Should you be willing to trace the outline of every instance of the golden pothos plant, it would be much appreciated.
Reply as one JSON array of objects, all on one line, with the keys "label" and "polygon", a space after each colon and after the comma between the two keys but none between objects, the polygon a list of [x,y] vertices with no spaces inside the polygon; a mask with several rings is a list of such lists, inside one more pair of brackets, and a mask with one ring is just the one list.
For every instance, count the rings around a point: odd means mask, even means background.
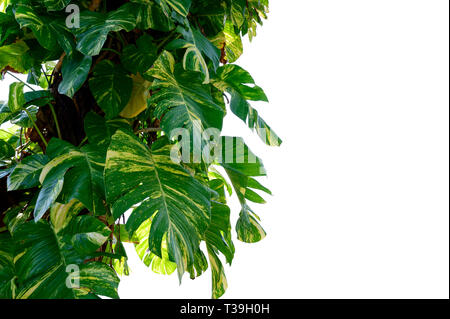
[{"label": "golden pothos plant", "polygon": [[[241,119],[269,145],[278,147],[282,142],[248,101],[268,101],[266,96],[247,71],[235,64],[243,52],[242,37],[253,37],[268,12],[268,0],[91,0],[0,0],[0,72],[18,80],[9,87],[9,100],[0,103],[0,217],[0,298],[98,298],[102,296],[117,298],[120,277],[128,274],[127,256],[123,243],[132,243],[144,263],[157,273],[170,274],[176,271],[181,279],[186,272],[192,279],[210,269],[212,273],[212,298],[220,298],[227,288],[223,262],[231,264],[235,251],[232,239],[232,223],[239,240],[249,243],[259,242],[266,234],[248,203],[265,203],[259,192],[271,193],[255,177],[266,175],[261,160],[250,151],[241,138],[220,136],[224,117],[228,109]],[[226,200],[234,190],[242,207],[240,212],[231,212]],[[205,132],[217,131],[215,151],[204,151],[211,139]],[[182,131],[188,143],[172,133]],[[181,160],[174,160],[174,154],[182,154]]]}]

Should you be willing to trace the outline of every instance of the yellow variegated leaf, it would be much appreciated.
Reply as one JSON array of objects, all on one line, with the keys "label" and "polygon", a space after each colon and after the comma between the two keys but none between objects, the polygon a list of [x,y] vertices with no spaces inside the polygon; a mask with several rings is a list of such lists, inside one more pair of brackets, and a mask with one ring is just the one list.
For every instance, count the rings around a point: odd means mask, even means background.
[{"label": "yellow variegated leaf", "polygon": [[139,74],[135,75],[131,75],[133,82],[133,87],[130,100],[123,110],[121,111],[120,116],[126,118],[133,118],[139,115],[139,114],[147,109],[147,101],[150,95],[149,90],[152,83],[142,78],[143,77]]}]

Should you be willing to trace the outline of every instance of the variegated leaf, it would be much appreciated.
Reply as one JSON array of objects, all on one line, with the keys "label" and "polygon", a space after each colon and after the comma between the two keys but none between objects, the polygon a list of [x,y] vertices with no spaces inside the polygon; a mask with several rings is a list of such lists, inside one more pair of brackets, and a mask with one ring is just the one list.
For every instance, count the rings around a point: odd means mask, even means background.
[{"label": "variegated leaf", "polygon": [[40,175],[40,181],[43,186],[41,190],[36,204],[35,213],[35,220],[38,221],[60,195],[63,202],[68,202],[75,198],[79,200],[91,211],[101,216],[105,211],[104,202],[104,185],[103,178],[104,158],[105,154],[99,149],[92,145],[87,145],[81,148],[77,148],[66,142],[58,139],[54,139],[48,144],[47,153],[51,160],[43,169]]},{"label": "variegated leaf", "polygon": [[224,137],[222,141],[223,149],[222,153],[223,157],[220,161],[227,173],[234,188],[242,207],[239,219],[236,226],[236,230],[238,235],[238,239],[244,242],[251,243],[257,242],[263,239],[266,234],[264,230],[258,223],[258,217],[247,204],[247,200],[258,203],[265,203],[264,199],[253,190],[259,190],[271,194],[269,190],[252,177],[265,176],[266,174],[262,161],[252,153],[250,149],[245,144],[242,138],[228,137]]},{"label": "variegated leaf", "polygon": [[156,0],[156,2],[160,4],[168,16],[169,12],[168,14],[168,8],[170,7],[171,8],[179,14],[185,17],[188,15],[192,0]]},{"label": "variegated leaf", "polygon": [[[197,134],[192,134],[196,130],[201,132],[208,128],[216,128],[221,129],[223,123],[224,111],[221,106],[214,101],[206,86],[202,85],[197,73],[189,72],[184,71],[181,65],[175,65],[175,59],[171,53],[165,51],[160,56],[153,67],[144,75],[150,79],[154,78],[152,89],[156,90],[151,99],[151,103],[156,104],[155,115],[161,119],[161,126],[168,135],[175,129],[183,128],[187,128],[195,139]],[[200,140],[194,140],[195,143],[201,143]]]},{"label": "variegated leaf", "polygon": [[23,189],[28,189],[39,185],[39,177],[43,167],[47,164],[49,160],[47,156],[41,154],[37,154],[26,158],[19,163],[17,165],[9,176],[7,180],[7,186],[9,191]]},{"label": "variegated leaf", "polygon": [[119,217],[129,209],[133,210],[127,222],[127,228],[131,235],[149,218],[153,218],[149,236],[149,250],[163,259],[163,238],[167,240],[169,259],[177,264],[178,273],[180,281],[185,271],[189,271],[192,277],[196,274],[194,268],[203,263],[202,254],[199,248],[200,239],[208,226],[210,217],[210,197],[208,189],[195,179],[179,165],[174,163],[170,157],[170,147],[166,146],[159,149],[150,150],[134,136],[119,130],[113,137],[108,151],[105,172],[105,179],[108,202],[112,204],[112,211],[115,218]]},{"label": "variegated leaf", "polygon": [[117,32],[121,30],[131,31],[136,25],[136,17],[133,11],[133,8],[130,3],[127,3],[116,10],[108,13],[103,13],[84,11],[81,13],[80,28],[76,29],[77,45],[77,50],[86,55],[90,56],[94,56],[99,54],[110,32]]}]

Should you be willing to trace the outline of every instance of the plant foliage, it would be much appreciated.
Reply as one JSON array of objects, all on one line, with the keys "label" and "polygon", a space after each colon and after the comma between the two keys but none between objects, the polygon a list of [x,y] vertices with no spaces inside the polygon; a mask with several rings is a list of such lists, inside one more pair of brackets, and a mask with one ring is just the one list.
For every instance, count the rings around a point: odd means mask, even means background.
[{"label": "plant foliage", "polygon": [[[0,71],[2,76],[9,73],[19,80],[10,85],[9,100],[0,103],[0,298],[117,298],[120,277],[129,273],[124,243],[133,244],[141,260],[154,271],[161,274],[177,273],[180,281],[186,272],[193,279],[210,269],[212,276],[212,298],[220,298],[227,289],[224,262],[231,265],[235,251],[232,223],[239,240],[249,243],[259,242],[266,234],[249,202],[265,203],[259,192],[271,193],[255,179],[266,174],[261,160],[253,154],[241,137],[220,136],[225,114],[229,110],[259,135],[266,145],[279,146],[282,142],[251,105],[249,101],[267,101],[267,97],[248,72],[234,63],[243,53],[242,37],[248,36],[251,40],[268,12],[268,0],[132,0],[128,1],[0,0]],[[219,131],[217,152],[196,153],[195,149],[207,147],[211,141],[204,133],[210,129]],[[239,215],[231,211],[226,202],[234,189],[242,208]],[[190,142],[185,144],[171,133],[182,129],[190,136]],[[173,160],[174,149],[184,154],[181,161]]]}]

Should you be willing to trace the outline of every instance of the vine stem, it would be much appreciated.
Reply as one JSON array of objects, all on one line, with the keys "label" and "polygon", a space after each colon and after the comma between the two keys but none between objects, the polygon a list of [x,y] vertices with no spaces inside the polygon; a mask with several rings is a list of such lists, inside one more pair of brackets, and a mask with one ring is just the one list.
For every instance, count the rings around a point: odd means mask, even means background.
[{"label": "vine stem", "polygon": [[62,139],[62,135],[61,133],[59,124],[57,116],[54,108],[52,104],[50,103],[48,103],[49,106],[51,110],[55,123],[57,131],[57,132],[59,139]]},{"label": "vine stem", "polygon": [[48,144],[39,128],[36,124],[28,110],[25,107],[24,110],[27,114],[32,123],[34,128],[35,128],[38,133],[38,134],[46,147],[48,146]]},{"label": "vine stem", "polygon": [[[50,107],[54,121],[56,126],[57,132],[59,139],[62,139],[62,136],[60,128],[58,119],[54,108],[51,102],[47,104]],[[49,88],[51,87],[50,81],[47,76],[46,72],[42,66],[41,65],[41,69],[44,74],[46,80]]]},{"label": "vine stem", "polygon": [[[33,120],[32,116],[26,108],[23,108],[23,109],[26,113],[28,117],[32,123],[33,126],[36,130],[42,141],[47,148],[47,146],[48,144],[43,135],[41,131],[34,120]],[[25,82],[11,73],[12,72],[7,71],[7,73],[17,80],[19,81],[29,88],[33,91],[37,91],[35,89]]]}]

